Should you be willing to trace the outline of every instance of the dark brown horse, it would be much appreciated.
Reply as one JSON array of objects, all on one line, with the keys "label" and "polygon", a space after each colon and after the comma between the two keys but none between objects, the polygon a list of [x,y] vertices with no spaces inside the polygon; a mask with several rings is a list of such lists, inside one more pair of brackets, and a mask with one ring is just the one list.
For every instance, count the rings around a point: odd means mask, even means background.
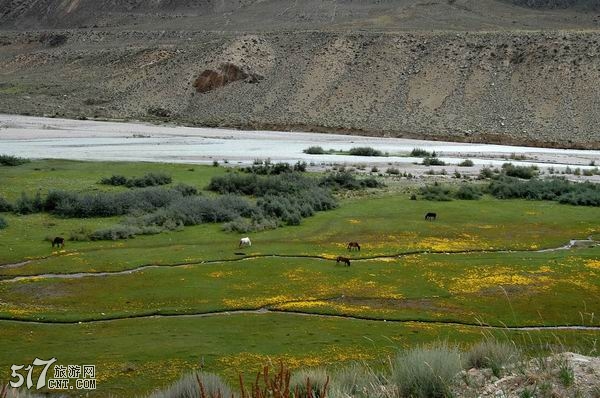
[{"label": "dark brown horse", "polygon": [[62,237],[55,237],[52,242],[52,247],[54,248],[56,244],[57,249],[58,248],[64,248],[64,238]]},{"label": "dark brown horse", "polygon": [[356,250],[360,251],[360,246],[358,242],[349,242],[347,246],[347,248],[350,252],[351,251],[354,249],[358,249]]},{"label": "dark brown horse", "polygon": [[432,212],[428,212],[425,216],[425,220],[431,221],[435,221],[437,217],[437,214]]},{"label": "dark brown horse", "polygon": [[346,264],[346,266],[351,266],[350,259],[342,256],[338,256],[336,260],[336,263],[340,263],[341,262]]}]

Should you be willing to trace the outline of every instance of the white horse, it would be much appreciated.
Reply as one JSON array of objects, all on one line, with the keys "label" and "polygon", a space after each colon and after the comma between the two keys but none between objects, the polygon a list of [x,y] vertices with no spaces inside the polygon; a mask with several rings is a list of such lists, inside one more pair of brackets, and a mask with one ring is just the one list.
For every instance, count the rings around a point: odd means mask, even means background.
[{"label": "white horse", "polygon": [[239,247],[246,246],[251,246],[251,242],[249,237],[243,237],[245,238],[241,238],[239,243]]}]

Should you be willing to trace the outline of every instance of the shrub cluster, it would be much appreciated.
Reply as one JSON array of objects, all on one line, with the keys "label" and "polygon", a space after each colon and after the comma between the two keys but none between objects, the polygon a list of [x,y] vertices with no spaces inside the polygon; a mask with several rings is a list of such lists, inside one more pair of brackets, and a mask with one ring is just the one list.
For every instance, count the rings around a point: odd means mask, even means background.
[{"label": "shrub cluster", "polygon": [[110,177],[106,177],[101,179],[100,183],[107,185],[133,187],[144,187],[164,185],[172,183],[172,178],[166,174],[160,173],[149,173],[141,177],[128,178],[124,176],[120,175],[114,175]]},{"label": "shrub cluster", "polygon": [[323,154],[328,153],[320,146],[311,146],[311,147],[304,149],[303,152],[307,154]]},{"label": "shrub cluster", "polygon": [[472,160],[468,159],[465,160],[458,164],[458,166],[463,167],[472,167],[474,166],[474,162]]},{"label": "shrub cluster", "polygon": [[502,199],[519,198],[533,200],[549,200],[567,204],[591,206],[600,206],[600,185],[587,182],[583,183],[573,183],[561,178],[539,179],[534,179],[526,181],[512,177],[501,177],[491,182],[488,189],[494,197]]},{"label": "shrub cluster", "polygon": [[13,206],[3,197],[0,197],[0,212],[8,212],[13,210]]},{"label": "shrub cluster", "polygon": [[431,153],[421,148],[415,148],[411,151],[410,156],[415,157],[429,157],[436,156]]},{"label": "shrub cluster", "polygon": [[307,166],[306,162],[299,161],[291,167],[288,163],[282,162],[273,164],[269,159],[263,161],[261,160],[256,160],[252,166],[244,168],[243,170],[249,173],[261,175],[278,175],[283,173],[300,172],[305,172]]},{"label": "shrub cluster", "polygon": [[354,147],[349,150],[348,154],[355,156],[385,156],[382,152],[371,147]]},{"label": "shrub cluster", "polygon": [[516,166],[510,163],[505,163],[502,167],[502,173],[510,177],[515,177],[523,179],[531,179],[535,177],[539,174],[539,170],[537,166]]},{"label": "shrub cluster", "polygon": [[452,201],[452,192],[450,187],[440,184],[436,182],[432,185],[427,185],[419,189],[419,192],[423,199],[427,200],[436,201]]},{"label": "shrub cluster", "polygon": [[30,162],[30,160],[25,158],[16,157],[11,155],[0,155],[0,165],[7,166],[16,166],[24,164]]},{"label": "shrub cluster", "polygon": [[436,157],[425,157],[423,160],[422,164],[428,166],[441,166],[445,165],[445,162],[441,160]]},{"label": "shrub cluster", "polygon": [[361,179],[357,179],[354,175],[349,172],[344,171],[331,174],[321,178],[319,185],[325,187],[336,189],[344,189],[355,190],[365,188],[378,188],[384,185],[372,177]]}]

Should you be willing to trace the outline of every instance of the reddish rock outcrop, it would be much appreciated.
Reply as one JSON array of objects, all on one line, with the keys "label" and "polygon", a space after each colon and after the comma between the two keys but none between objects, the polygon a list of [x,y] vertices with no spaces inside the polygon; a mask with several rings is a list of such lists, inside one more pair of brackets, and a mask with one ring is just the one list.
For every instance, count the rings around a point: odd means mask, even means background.
[{"label": "reddish rock outcrop", "polygon": [[263,78],[256,74],[246,72],[236,65],[231,63],[224,63],[219,66],[218,70],[207,69],[203,71],[193,84],[198,92],[203,93],[210,91],[236,81],[249,79],[247,81],[253,83]]}]

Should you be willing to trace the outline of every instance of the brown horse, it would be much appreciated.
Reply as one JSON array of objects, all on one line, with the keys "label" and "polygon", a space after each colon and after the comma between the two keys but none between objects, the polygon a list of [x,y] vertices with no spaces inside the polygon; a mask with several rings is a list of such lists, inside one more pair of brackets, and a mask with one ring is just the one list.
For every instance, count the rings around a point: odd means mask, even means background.
[{"label": "brown horse", "polygon": [[64,248],[64,238],[62,237],[55,237],[52,242],[52,247],[54,248],[55,244],[57,248]]},{"label": "brown horse", "polygon": [[354,249],[358,249],[356,250],[360,251],[360,246],[358,242],[349,242],[347,246],[347,248],[350,252],[351,251]]},{"label": "brown horse", "polygon": [[341,262],[346,264],[346,266],[351,266],[350,259],[342,256],[338,256],[336,260],[336,263],[340,263]]}]

